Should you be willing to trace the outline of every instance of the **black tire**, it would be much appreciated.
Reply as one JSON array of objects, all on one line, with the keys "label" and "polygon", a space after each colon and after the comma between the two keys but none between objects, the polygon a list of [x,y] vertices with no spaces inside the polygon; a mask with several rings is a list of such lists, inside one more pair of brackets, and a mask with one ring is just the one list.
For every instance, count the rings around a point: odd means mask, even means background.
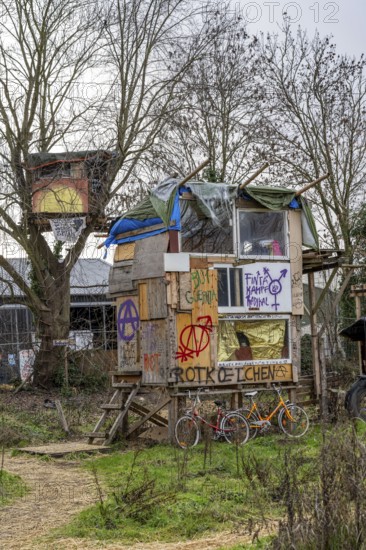
[{"label": "black tire", "polygon": [[243,415],[236,412],[231,412],[226,415],[223,419],[220,427],[227,442],[239,445],[243,445],[248,441],[250,433],[249,425],[247,421]]},{"label": "black tire", "polygon": [[259,420],[256,414],[252,412],[249,409],[245,409],[241,408],[238,412],[244,416],[247,420],[249,425],[250,432],[249,433],[249,437],[250,439],[254,439],[257,435],[260,430],[260,428],[256,427],[251,423],[258,422],[258,419]]},{"label": "black tire", "polygon": [[354,383],[351,387],[346,394],[345,401],[345,406],[352,418],[361,418],[362,420],[366,420],[366,376],[360,376]]},{"label": "black tire", "polygon": [[288,404],[287,408],[291,416],[291,418],[287,415],[287,411],[283,408],[280,412],[278,418],[278,423],[280,427],[285,434],[290,437],[302,437],[307,431],[309,427],[309,420],[307,414],[304,409],[294,404]]},{"label": "black tire", "polygon": [[179,447],[183,448],[187,448],[194,447],[198,442],[200,438],[200,432],[199,428],[195,419],[187,415],[178,419],[178,420],[175,426],[175,438],[177,443]]}]

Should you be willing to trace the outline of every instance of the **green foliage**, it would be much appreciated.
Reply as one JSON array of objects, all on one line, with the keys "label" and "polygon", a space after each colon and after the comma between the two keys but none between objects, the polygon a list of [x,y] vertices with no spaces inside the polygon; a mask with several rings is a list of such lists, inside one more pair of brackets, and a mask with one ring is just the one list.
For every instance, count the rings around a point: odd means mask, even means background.
[{"label": "green foliage", "polygon": [[301,374],[313,374],[312,353],[312,347],[311,336],[308,334],[306,334],[301,337]]},{"label": "green foliage", "polygon": [[100,539],[117,539],[126,543],[137,540],[146,542],[154,540],[183,540],[225,530],[241,529],[253,533],[263,517],[272,518],[281,517],[284,508],[280,498],[283,484],[284,449],[290,448],[301,457],[300,474],[305,483],[311,482],[316,474],[311,466],[313,456],[320,443],[320,434],[314,429],[302,442],[288,440],[278,435],[262,437],[242,447],[236,447],[220,442],[212,442],[212,452],[207,456],[204,443],[193,449],[183,450],[161,445],[138,452],[117,453],[86,462],[84,466],[93,472],[100,497],[98,504],[84,511],[68,526],[56,532],[53,536],[92,537]]},{"label": "green foliage", "polygon": [[101,365],[90,365],[87,370],[83,370],[81,364],[81,358],[70,355],[68,361],[68,376],[69,388],[65,388],[65,369],[64,362],[61,361],[55,374],[54,386],[62,388],[65,397],[70,397],[70,388],[77,388],[87,393],[92,393],[98,391],[103,391],[108,388],[109,380],[108,374],[103,369]]}]

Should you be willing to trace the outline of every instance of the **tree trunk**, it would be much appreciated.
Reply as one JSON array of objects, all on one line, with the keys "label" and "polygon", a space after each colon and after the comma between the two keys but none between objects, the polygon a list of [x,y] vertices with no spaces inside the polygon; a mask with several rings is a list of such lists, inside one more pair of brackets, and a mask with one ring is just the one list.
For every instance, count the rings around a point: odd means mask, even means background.
[{"label": "tree trunk", "polygon": [[63,380],[64,370],[64,347],[60,346],[54,346],[54,341],[68,339],[70,327],[70,285],[69,276],[61,263],[57,275],[54,279],[54,281],[45,291],[45,305],[47,305],[47,310],[38,311],[37,328],[37,338],[40,343],[40,347],[36,357],[34,368],[34,384],[49,387]]}]

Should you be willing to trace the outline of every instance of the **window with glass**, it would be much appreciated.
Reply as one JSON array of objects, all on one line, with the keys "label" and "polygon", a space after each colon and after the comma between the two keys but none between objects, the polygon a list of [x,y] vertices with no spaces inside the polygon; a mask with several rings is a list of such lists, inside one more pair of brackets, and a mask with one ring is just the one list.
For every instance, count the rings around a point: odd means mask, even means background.
[{"label": "window with glass", "polygon": [[226,307],[230,308],[237,307],[244,307],[243,269],[239,268],[223,267],[221,268],[217,268],[218,278],[218,303],[219,307]]},{"label": "window with glass", "polygon": [[288,252],[287,219],[286,211],[254,211],[240,210],[238,213],[238,235],[239,233],[238,252],[240,257],[268,257],[266,258],[287,257]]},{"label": "window with glass", "polygon": [[200,208],[198,203],[194,200],[181,200],[181,223],[182,227],[181,234],[181,250],[184,252],[198,253],[217,254],[225,255],[234,253],[233,240],[232,213],[230,209],[225,209],[217,205],[217,213],[216,220],[209,216]]}]

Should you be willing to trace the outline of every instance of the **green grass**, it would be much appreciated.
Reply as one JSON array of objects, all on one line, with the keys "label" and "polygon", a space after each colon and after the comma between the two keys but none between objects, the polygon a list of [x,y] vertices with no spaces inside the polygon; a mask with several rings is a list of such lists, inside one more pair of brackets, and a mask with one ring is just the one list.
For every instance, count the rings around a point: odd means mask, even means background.
[{"label": "green grass", "polygon": [[28,491],[26,486],[20,477],[9,473],[4,470],[0,470],[0,507],[4,506],[11,503],[14,500],[25,495]]},{"label": "green grass", "polygon": [[302,440],[291,440],[278,434],[259,437],[245,446],[237,448],[221,442],[214,442],[209,449],[202,444],[186,452],[167,445],[158,445],[138,452],[128,451],[85,461],[85,468],[90,470],[95,478],[95,485],[100,487],[100,500],[97,504],[83,511],[67,526],[54,532],[52,537],[86,537],[98,539],[117,539],[122,542],[176,541],[197,538],[225,530],[243,529],[249,521],[256,521],[262,518],[273,519],[281,517],[283,513],[282,492],[284,455],[290,451],[303,483],[313,483],[316,475],[311,465],[321,441],[321,431],[313,428]]}]

